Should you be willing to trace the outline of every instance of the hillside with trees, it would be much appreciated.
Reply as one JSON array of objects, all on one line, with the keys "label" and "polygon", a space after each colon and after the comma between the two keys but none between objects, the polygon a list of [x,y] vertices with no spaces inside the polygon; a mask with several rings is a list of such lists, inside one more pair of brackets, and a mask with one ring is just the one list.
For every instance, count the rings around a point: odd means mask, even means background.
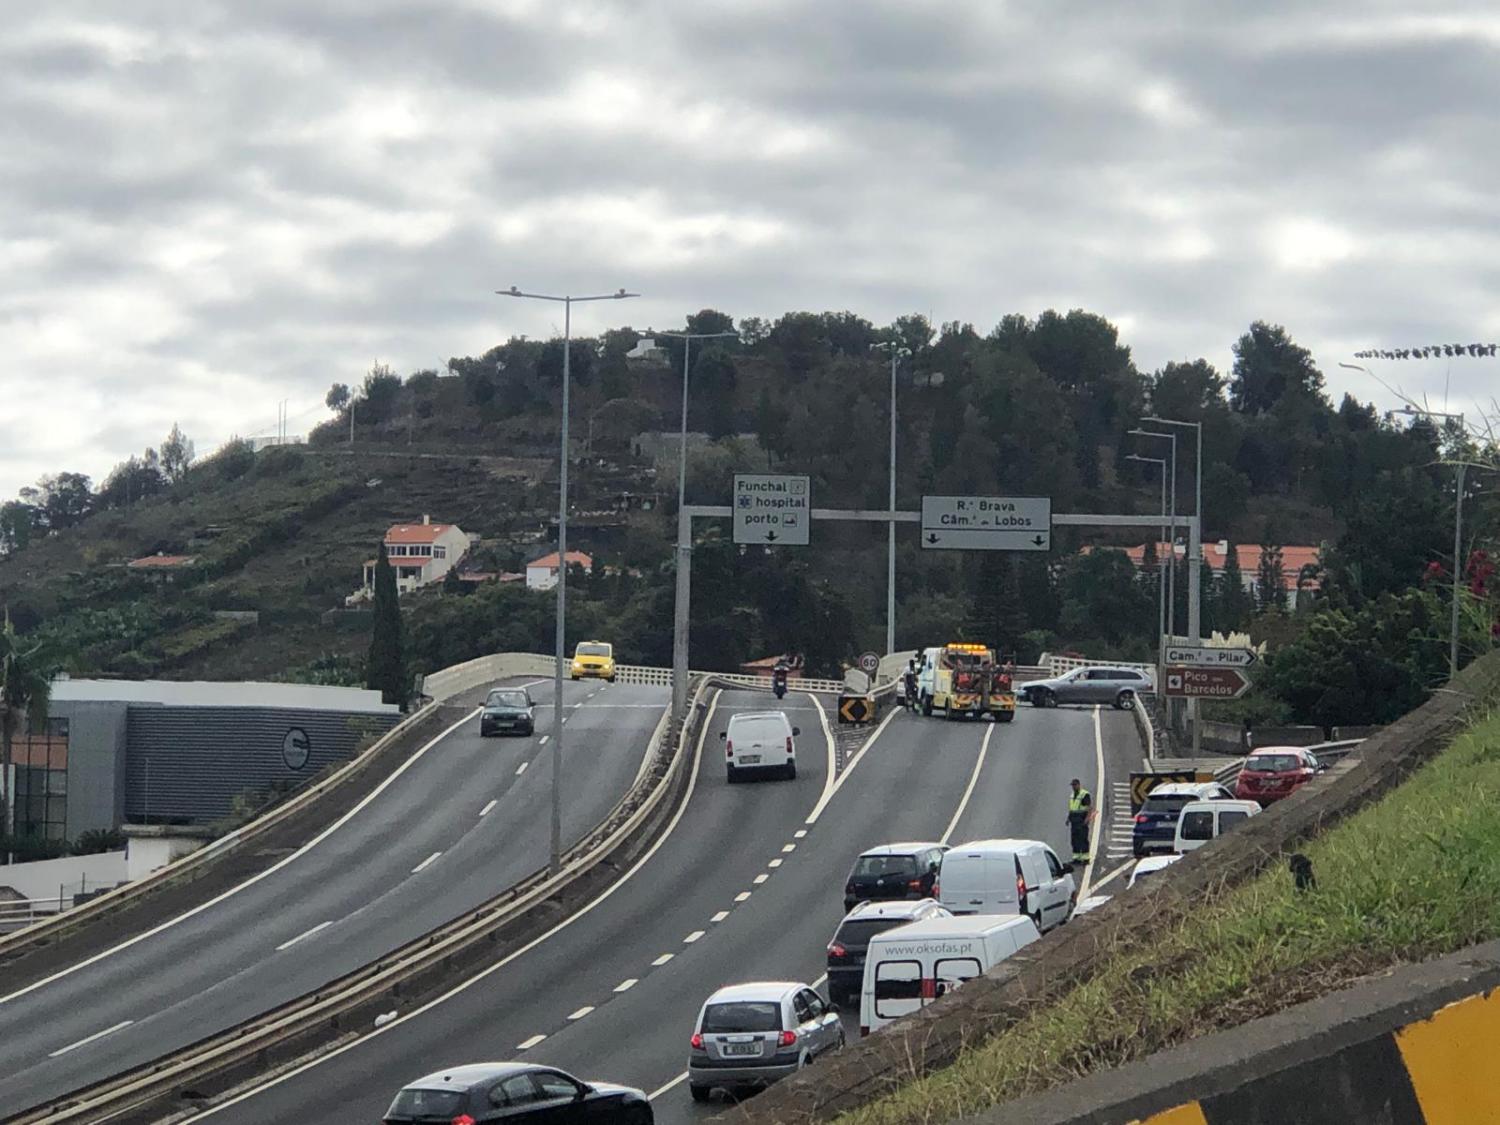
[{"label": "hillside with trees", "polygon": [[[1151,413],[1203,424],[1205,538],[1258,547],[1260,589],[1277,588],[1283,574],[1300,589],[1296,611],[1206,573],[1204,629],[1248,631],[1272,649],[1256,705],[1263,714],[1339,723],[1418,698],[1445,674],[1455,460],[1494,464],[1494,446],[1451,427],[1386,415],[1348,395],[1332,403],[1317,361],[1282,328],[1256,321],[1235,343],[1229,372],[1196,358],[1141,372],[1112,323],[1082,310],[1005,316],[989,331],[907,315],[882,328],[853,313],[791,312],[772,322],[706,310],[686,318],[688,332],[739,331],[738,339],[698,342],[691,354],[689,501],[725,504],[734,471],[807,472],[817,506],[885,507],[890,369],[884,342],[906,349],[898,371],[898,507],[915,508],[923,494],[1050,495],[1054,512],[1157,512],[1160,478],[1130,454],[1160,456],[1165,445],[1129,435]],[[302,445],[255,450],[240,441],[195,461],[189,438],[175,427],[160,448],[126,460],[99,485],[72,471],[53,474],[0,508],[0,592],[22,633],[36,633],[79,674],[311,678],[364,683],[371,615],[339,612],[387,524],[431,514],[480,537],[473,569],[514,572],[554,543],[562,342],[517,339],[404,376],[378,364],[359,385],[329,388],[330,419]],[[594,556],[593,574],[574,574],[568,634],[611,638],[626,662],[669,661],[681,342],[663,337],[654,351],[630,327],[571,342],[574,521],[569,542]],[[908,530],[898,536],[898,647],[962,637],[990,642],[1026,661],[1043,651],[1075,650],[1100,658],[1150,660],[1156,625],[1155,546],[1140,571],[1118,550],[1152,536],[1058,529],[1049,556],[927,553]],[[818,525],[810,548],[737,549],[723,526],[703,528],[694,556],[694,666],[720,669],[780,651],[803,652],[811,669],[825,673],[884,639],[885,553],[883,528]],[[401,597],[406,666],[418,674],[496,648],[551,650],[551,598],[514,585],[454,583]],[[1494,604],[1487,566],[1500,513],[1479,470],[1469,473],[1461,567],[1465,657],[1493,644]],[[195,557],[170,583],[146,579],[120,564],[153,553]],[[1180,431],[1177,511],[1193,510],[1193,443]],[[1319,564],[1288,576],[1282,546],[1316,546]],[[1179,560],[1176,587],[1183,621],[1188,584]]]}]

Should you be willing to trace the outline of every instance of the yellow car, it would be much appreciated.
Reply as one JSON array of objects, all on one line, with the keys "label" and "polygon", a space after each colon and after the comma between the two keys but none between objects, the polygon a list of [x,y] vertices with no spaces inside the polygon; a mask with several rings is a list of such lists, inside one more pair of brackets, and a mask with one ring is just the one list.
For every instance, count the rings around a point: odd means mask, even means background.
[{"label": "yellow car", "polygon": [[571,665],[570,674],[572,680],[576,681],[586,677],[603,679],[612,683],[616,680],[616,668],[611,644],[597,641],[587,641],[578,643]]}]

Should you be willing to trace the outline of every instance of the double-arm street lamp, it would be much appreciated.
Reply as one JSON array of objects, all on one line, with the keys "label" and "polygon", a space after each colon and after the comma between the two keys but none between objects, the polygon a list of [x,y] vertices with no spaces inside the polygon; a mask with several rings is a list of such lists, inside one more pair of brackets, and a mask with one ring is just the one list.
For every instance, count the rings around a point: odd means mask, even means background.
[{"label": "double-arm street lamp", "polygon": [[873,345],[877,350],[889,350],[891,361],[890,371],[889,450],[889,512],[893,515],[888,524],[888,575],[886,637],[886,655],[895,652],[895,614],[896,596],[895,585],[896,555],[895,551],[896,525],[894,517],[896,506],[897,391],[897,372],[899,360],[912,354],[911,349],[894,342],[884,342]]},{"label": "double-arm street lamp", "polygon": [[[1158,561],[1158,684],[1162,684],[1165,673],[1166,595],[1166,571],[1167,559],[1164,555]],[[1154,464],[1159,467],[1161,492],[1161,513],[1164,521],[1163,540],[1166,536],[1165,522],[1167,518],[1167,459],[1163,457],[1149,457],[1130,453],[1125,459],[1138,462]]]},{"label": "double-arm street lamp", "polygon": [[[683,615],[682,620],[674,620],[674,632],[681,635],[674,637],[674,654],[672,714],[675,721],[683,720],[686,703],[687,675],[687,632],[689,623],[686,617],[688,569],[683,555],[692,549],[688,538],[680,535],[677,561],[677,605]],[[738,332],[731,330],[711,333],[675,332],[648,333],[652,335],[678,339],[684,342],[678,484],[678,504],[679,522],[684,518],[687,453],[690,354],[692,341],[721,338],[738,338]]]},{"label": "double-arm street lamp", "polygon": [[570,331],[571,304],[575,303],[625,299],[639,296],[623,289],[611,294],[579,296],[524,292],[513,286],[507,290],[495,291],[503,296],[563,303],[565,312],[562,384],[558,536],[558,564],[556,596],[554,698],[554,721],[551,736],[551,763],[552,769],[550,869],[554,874],[560,869],[561,851],[561,795],[560,780],[564,731],[563,674],[565,658],[565,634],[569,441]]}]

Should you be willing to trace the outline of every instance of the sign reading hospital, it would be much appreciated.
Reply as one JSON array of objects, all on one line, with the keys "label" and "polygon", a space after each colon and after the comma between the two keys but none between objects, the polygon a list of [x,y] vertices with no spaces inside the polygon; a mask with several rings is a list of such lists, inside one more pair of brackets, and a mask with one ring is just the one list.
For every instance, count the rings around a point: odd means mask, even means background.
[{"label": "sign reading hospital", "polygon": [[923,496],[921,513],[921,545],[927,549],[1046,551],[1050,549],[1051,518],[1050,497],[959,497]]},{"label": "sign reading hospital", "polygon": [[733,541],[737,544],[787,545],[808,545],[811,514],[810,483],[806,475],[736,474],[734,478]]}]

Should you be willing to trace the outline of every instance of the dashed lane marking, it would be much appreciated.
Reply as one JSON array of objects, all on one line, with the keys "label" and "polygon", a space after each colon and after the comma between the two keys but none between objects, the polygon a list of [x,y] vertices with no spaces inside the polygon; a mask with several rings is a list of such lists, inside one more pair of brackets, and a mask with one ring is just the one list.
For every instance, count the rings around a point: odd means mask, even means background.
[{"label": "dashed lane marking", "polygon": [[712,923],[717,923],[721,922],[729,916],[729,911],[719,911],[711,919]]},{"label": "dashed lane marking", "polygon": [[418,874],[438,859],[442,854],[441,850],[433,853],[412,869],[412,874]]},{"label": "dashed lane marking", "polygon": [[498,803],[498,799],[492,799],[482,808],[479,814],[480,817],[486,816]]},{"label": "dashed lane marking", "polygon": [[575,1021],[583,1018],[596,1009],[591,1005],[586,1005],[572,1013],[566,1018],[570,1021]]},{"label": "dashed lane marking", "polygon": [[548,1037],[543,1034],[538,1034],[531,1037],[517,1045],[516,1049],[520,1051],[524,1051],[536,1046]]},{"label": "dashed lane marking", "polygon": [[662,1095],[668,1092],[684,1082],[688,1077],[688,1072],[684,1071],[664,1085],[653,1091],[648,1096],[648,1101],[653,1101]]},{"label": "dashed lane marking", "polygon": [[691,944],[699,940],[704,936],[706,931],[700,930],[695,930],[683,939],[683,944]]},{"label": "dashed lane marking", "polygon": [[528,767],[529,762],[524,761],[521,762],[516,771],[516,775],[518,776],[524,773]]},{"label": "dashed lane marking", "polygon": [[752,892],[748,891],[744,891],[735,896],[735,901],[737,903],[743,902],[750,898]]},{"label": "dashed lane marking", "polygon": [[550,735],[544,735],[539,742],[539,746],[544,745],[549,741]]},{"label": "dashed lane marking", "polygon": [[638,983],[638,978],[627,978],[614,988],[614,993],[622,993],[628,991]]},{"label": "dashed lane marking", "polygon": [[312,936],[331,925],[334,921],[330,920],[316,925],[299,935],[276,946],[276,951],[282,951],[291,947]]},{"label": "dashed lane marking", "polygon": [[807,829],[799,829],[794,834],[794,838],[799,839],[805,838],[807,834]]},{"label": "dashed lane marking", "polygon": [[674,958],[675,954],[671,953],[664,953],[651,962],[653,967],[659,967],[665,964]]},{"label": "dashed lane marking", "polygon": [[74,1043],[49,1053],[49,1058],[55,1058],[68,1053],[105,1037],[133,1024],[134,1020],[124,1020],[117,1024],[88,1036]]},{"label": "dashed lane marking", "polygon": [[752,882],[757,885],[762,884],[768,880],[769,876],[764,873],[756,875]]},{"label": "dashed lane marking", "polygon": [[783,846],[782,851],[784,854],[794,852],[797,846],[795,843],[789,843]]},{"label": "dashed lane marking", "polygon": [[779,868],[784,861],[779,858],[769,860],[768,866],[771,868]]}]

